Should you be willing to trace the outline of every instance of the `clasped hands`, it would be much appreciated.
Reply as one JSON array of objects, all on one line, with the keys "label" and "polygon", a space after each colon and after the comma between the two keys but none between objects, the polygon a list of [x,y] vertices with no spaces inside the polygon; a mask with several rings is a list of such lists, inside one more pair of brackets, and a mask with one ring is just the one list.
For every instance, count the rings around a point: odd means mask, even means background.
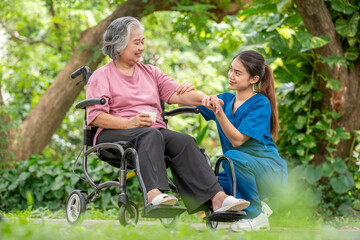
[{"label": "clasped hands", "polygon": [[217,114],[222,111],[222,107],[224,103],[223,100],[219,99],[216,95],[209,95],[211,96],[207,96],[202,99],[202,105],[208,108],[214,112],[216,114]]}]

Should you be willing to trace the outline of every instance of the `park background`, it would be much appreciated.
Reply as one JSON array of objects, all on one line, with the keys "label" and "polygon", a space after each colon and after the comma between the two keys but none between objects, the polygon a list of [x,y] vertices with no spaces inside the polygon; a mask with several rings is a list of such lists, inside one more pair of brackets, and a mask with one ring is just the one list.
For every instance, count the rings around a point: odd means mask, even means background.
[{"label": "park background", "polygon": [[[3,0],[0,4],[0,135],[0,211],[5,215],[22,210],[33,212],[63,211],[67,197],[73,189],[90,189],[90,186],[73,174],[73,165],[82,147],[83,110],[75,110],[75,103],[86,98],[84,84],[75,85],[80,78],[72,80],[69,75],[79,67],[86,65],[93,71],[111,60],[101,54],[101,39],[106,28],[113,19],[129,15],[138,17],[145,27],[146,48],[142,59],[142,63],[155,65],[179,82],[191,82],[196,89],[208,94],[217,94],[228,90],[227,72],[234,55],[241,50],[253,49],[259,51],[273,70],[275,79],[280,126],[276,142],[281,156],[288,162],[289,186],[280,200],[269,200],[271,208],[283,219],[301,219],[305,222],[311,222],[315,219],[327,220],[342,219],[358,222],[360,214],[360,107],[360,60],[359,56],[360,34],[360,3],[356,0],[243,0],[239,1],[221,0],[127,0],[88,0]],[[171,117],[168,127],[173,130],[190,134],[195,137],[199,145],[204,148],[213,162],[222,155],[215,124],[203,120],[200,115]],[[94,158],[89,164],[89,171],[95,181],[112,180],[118,176],[117,170]],[[92,209],[106,212],[117,207],[117,189],[102,191],[101,197],[91,205]],[[137,181],[129,180],[129,191],[131,198],[141,206],[142,200]],[[74,168],[76,175],[81,175],[81,156]]]}]

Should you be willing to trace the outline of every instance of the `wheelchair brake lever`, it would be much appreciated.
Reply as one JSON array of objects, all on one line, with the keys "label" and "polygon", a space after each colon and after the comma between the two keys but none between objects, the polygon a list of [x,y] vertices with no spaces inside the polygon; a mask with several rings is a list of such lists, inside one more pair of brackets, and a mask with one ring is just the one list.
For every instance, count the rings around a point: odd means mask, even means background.
[{"label": "wheelchair brake lever", "polygon": [[83,78],[83,79],[77,82],[76,85],[77,86],[83,81],[85,81],[85,78]]}]

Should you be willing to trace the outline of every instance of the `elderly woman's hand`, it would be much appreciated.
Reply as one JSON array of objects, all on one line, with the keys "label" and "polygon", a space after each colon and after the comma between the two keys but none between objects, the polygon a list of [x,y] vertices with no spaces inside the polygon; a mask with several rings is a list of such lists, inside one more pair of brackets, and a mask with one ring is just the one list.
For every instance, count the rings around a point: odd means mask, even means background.
[{"label": "elderly woman's hand", "polygon": [[151,118],[149,114],[145,113],[141,113],[136,116],[132,118],[129,119],[129,123],[128,128],[146,127],[149,127],[153,125],[154,123]]},{"label": "elderly woman's hand", "polygon": [[195,90],[195,88],[192,84],[187,82],[184,82],[180,84],[175,91],[180,95],[185,93],[188,92]]},{"label": "elderly woman's hand", "polygon": [[225,103],[215,95],[211,95],[211,96],[204,97],[202,101],[202,105],[208,108],[213,111],[214,111],[215,114],[220,113],[218,112],[222,111],[222,105]]}]

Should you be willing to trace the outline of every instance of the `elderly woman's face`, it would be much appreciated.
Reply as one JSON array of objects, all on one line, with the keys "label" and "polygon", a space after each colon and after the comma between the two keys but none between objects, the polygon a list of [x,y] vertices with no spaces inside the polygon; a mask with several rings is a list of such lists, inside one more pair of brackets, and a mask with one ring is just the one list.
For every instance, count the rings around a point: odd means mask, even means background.
[{"label": "elderly woman's face", "polygon": [[137,27],[134,27],[131,32],[130,38],[126,47],[123,51],[120,56],[121,61],[129,62],[135,63],[140,61],[143,52],[145,48],[144,41],[143,33],[141,29]]}]

